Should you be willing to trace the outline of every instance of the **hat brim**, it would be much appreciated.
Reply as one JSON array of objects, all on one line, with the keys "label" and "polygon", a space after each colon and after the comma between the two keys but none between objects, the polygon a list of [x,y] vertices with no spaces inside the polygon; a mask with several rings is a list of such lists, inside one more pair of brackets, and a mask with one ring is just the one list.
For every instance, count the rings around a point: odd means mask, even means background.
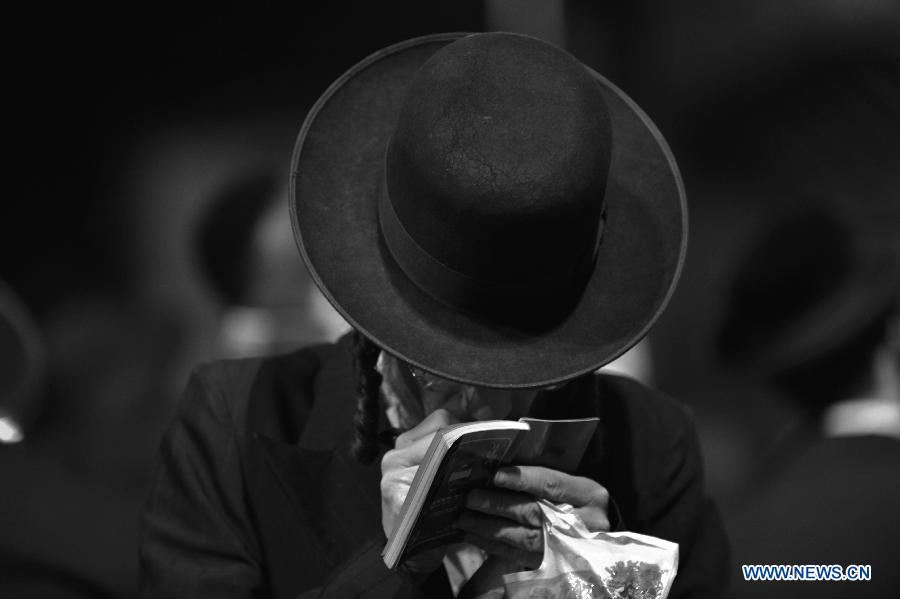
[{"label": "hat brim", "polygon": [[834,289],[819,297],[789,321],[773,327],[770,323],[753,322],[736,314],[724,324],[718,340],[719,350],[724,364],[740,368],[751,368],[765,375],[785,373],[802,366],[815,363],[845,348],[862,333],[883,319],[887,314],[900,310],[900,266],[893,256],[866,256],[863,262]]},{"label": "hat brim", "polygon": [[351,325],[396,357],[439,375],[469,384],[509,388],[541,386],[560,382],[594,370],[621,355],[643,337],[669,301],[683,264],[687,238],[687,214],[683,185],[673,157],[660,132],[634,102],[607,80],[594,72],[609,108],[613,136],[612,153],[606,197],[607,227],[594,267],[581,299],[562,321],[545,330],[521,330],[454,310],[415,287],[397,267],[384,245],[379,232],[377,204],[385,151],[409,82],[419,67],[439,49],[467,34],[454,33],[421,37],[386,48],[358,63],[329,87],[310,112],[300,132],[293,154],[290,208],[295,237],[307,268],[326,297]]}]

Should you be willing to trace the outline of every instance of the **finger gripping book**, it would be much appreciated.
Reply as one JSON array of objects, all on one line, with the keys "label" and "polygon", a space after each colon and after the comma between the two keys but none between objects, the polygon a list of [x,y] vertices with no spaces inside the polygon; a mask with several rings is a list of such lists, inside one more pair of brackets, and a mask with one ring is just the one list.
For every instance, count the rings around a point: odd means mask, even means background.
[{"label": "finger gripping book", "polygon": [[463,533],[453,526],[464,506],[467,493],[472,489],[488,487],[497,468],[507,465],[538,465],[571,473],[576,469],[597,426],[598,419],[548,420],[523,418],[518,421],[498,420],[472,422],[453,425],[436,433],[423,460],[416,473],[401,511],[400,521],[388,540],[382,555],[388,568],[395,568],[410,556],[440,546],[461,541]]}]

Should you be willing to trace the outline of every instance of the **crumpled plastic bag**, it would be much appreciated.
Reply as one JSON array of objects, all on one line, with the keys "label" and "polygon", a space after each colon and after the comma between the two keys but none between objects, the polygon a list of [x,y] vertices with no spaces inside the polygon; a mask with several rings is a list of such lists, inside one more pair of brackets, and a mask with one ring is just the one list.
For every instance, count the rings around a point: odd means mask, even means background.
[{"label": "crumpled plastic bag", "polygon": [[590,532],[571,505],[538,500],[544,515],[544,556],[540,569],[504,575],[506,598],[512,599],[666,599],[675,577],[678,563],[678,544],[650,536],[629,532]]}]

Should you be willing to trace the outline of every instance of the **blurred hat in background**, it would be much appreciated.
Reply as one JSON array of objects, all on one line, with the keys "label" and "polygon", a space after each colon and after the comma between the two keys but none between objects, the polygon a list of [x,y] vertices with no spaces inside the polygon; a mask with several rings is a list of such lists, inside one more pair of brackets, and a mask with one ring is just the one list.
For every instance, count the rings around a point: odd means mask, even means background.
[{"label": "blurred hat in background", "polygon": [[839,214],[826,208],[807,207],[793,210],[770,223],[736,269],[717,342],[720,357],[725,364],[757,369],[770,374],[788,371],[840,351],[872,326],[878,326],[888,312],[896,309],[900,287],[898,261],[892,254],[864,248],[851,228],[842,221]]}]

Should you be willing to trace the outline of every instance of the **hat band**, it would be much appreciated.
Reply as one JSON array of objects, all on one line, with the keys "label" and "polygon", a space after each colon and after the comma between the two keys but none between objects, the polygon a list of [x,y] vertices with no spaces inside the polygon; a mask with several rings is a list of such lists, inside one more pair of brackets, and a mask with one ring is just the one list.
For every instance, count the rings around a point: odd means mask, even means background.
[{"label": "hat band", "polygon": [[511,281],[482,280],[460,272],[441,262],[419,245],[402,224],[392,204],[384,182],[382,182],[378,203],[379,228],[385,244],[396,264],[417,287],[439,301],[455,309],[476,314],[500,314],[517,311],[520,307],[538,307],[553,312],[573,304],[575,292],[583,286],[592,270],[602,241],[606,216],[604,207],[591,249],[572,269],[561,269],[549,275]]}]

